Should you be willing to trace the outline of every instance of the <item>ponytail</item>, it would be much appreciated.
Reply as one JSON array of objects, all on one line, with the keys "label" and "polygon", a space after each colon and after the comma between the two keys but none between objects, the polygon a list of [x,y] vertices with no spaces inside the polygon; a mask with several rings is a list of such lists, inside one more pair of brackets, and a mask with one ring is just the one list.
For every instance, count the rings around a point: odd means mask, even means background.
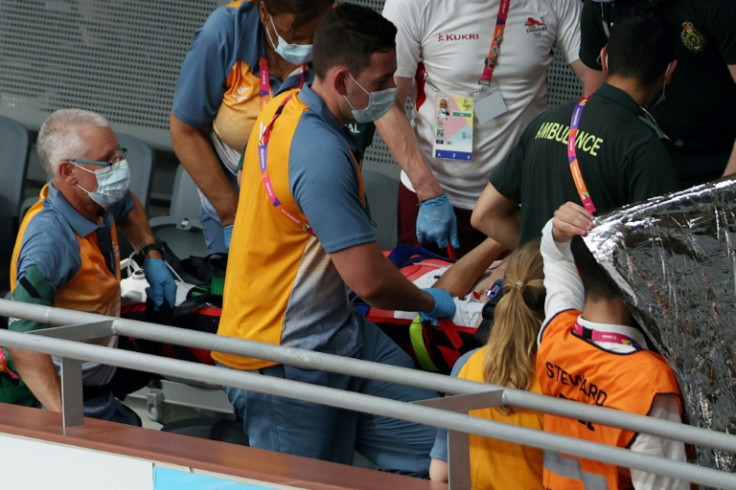
[{"label": "ponytail", "polygon": [[[544,317],[544,307],[545,291],[543,281],[543,264],[539,249],[540,240],[535,240],[524,245],[513,253],[508,262],[505,278],[504,294],[496,306],[493,325],[486,347],[486,355],[484,363],[484,381],[491,384],[526,390],[530,388],[534,374],[534,358],[536,351],[536,338]],[[513,411],[510,407],[498,407],[502,412],[507,414]]]}]

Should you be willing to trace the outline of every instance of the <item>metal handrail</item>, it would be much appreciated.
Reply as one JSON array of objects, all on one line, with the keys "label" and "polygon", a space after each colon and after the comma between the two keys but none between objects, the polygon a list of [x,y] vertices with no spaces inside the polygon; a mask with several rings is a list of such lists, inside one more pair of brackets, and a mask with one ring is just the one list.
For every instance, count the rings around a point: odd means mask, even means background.
[{"label": "metal handrail", "polygon": [[[66,359],[86,360],[210,383],[230,386],[318,403],[336,407],[381,415],[444,428],[451,431],[474,434],[601,461],[712,486],[736,489],[736,475],[700,466],[632,452],[628,450],[474,417],[428,406],[414,405],[408,410],[405,403],[377,397],[262,376],[258,374],[109,348],[76,341],[9,331],[0,331],[0,344],[60,356]],[[387,371],[379,364],[319,354],[314,362],[313,352],[261,344],[124,319],[119,319],[61,309],[0,300],[0,314],[56,325],[80,324],[62,329],[46,329],[65,335],[81,329],[93,330],[95,335],[114,333],[126,335],[137,332],[137,337],[191,346],[191,341],[205,339],[220,350],[253,356],[259,347],[269,347],[267,359],[282,355],[286,363],[318,369],[333,370],[373,379],[383,379]],[[471,393],[497,393],[500,388],[484,384],[452,379],[445,376],[390,367],[391,381],[422,387],[449,388],[440,391]],[[553,413],[549,408],[557,399],[541,396],[546,403],[535,410],[568,416],[578,419],[586,405],[569,401],[575,411],[563,407]],[[704,433],[712,438],[716,432],[670,423],[673,428],[688,429],[697,434]],[[730,445],[719,443],[719,447],[726,446],[733,447],[736,437],[720,434]],[[224,349],[217,340],[238,344]],[[625,419],[634,415],[610,410]],[[405,371],[412,373],[417,379],[409,380]],[[657,420],[647,417],[640,417],[651,423]],[[595,407],[591,412],[608,410]],[[198,342],[197,347],[210,348]]]},{"label": "metal handrail", "polygon": [[24,303],[20,305],[12,301],[0,299],[0,316],[17,317],[48,324],[65,325],[111,321],[111,329],[106,335],[115,334],[269,360],[297,367],[322,370],[418,387],[448,394],[468,394],[486,392],[493,389],[502,391],[501,404],[584,420],[605,425],[619,427],[639,433],[645,433],[715,449],[736,453],[736,436],[645,416],[641,416],[603,407],[593,406],[579,402],[550,397],[521,390],[460,379],[438,374],[379,364],[340,356],[228,337],[122,318],[113,318],[89,313]]}]

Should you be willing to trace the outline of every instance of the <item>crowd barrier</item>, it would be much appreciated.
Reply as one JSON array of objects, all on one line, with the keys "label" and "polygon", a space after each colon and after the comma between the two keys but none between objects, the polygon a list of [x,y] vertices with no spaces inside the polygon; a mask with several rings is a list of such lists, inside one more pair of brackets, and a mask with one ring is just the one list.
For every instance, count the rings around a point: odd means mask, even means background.
[{"label": "crowd barrier", "polygon": [[[86,360],[219,385],[225,385],[445,428],[449,431],[449,456],[450,488],[469,488],[467,434],[474,434],[615,464],[621,466],[667,475],[707,486],[736,489],[736,475],[692,464],[687,464],[604,445],[478,418],[467,415],[468,410],[489,406],[508,405],[619,427],[678,440],[704,447],[736,452],[736,437],[708,430],[507,388],[457,379],[437,374],[389,366],[332,355],[219,336],[177,328],[50,307],[0,300],[0,315],[48,323],[57,327],[34,333],[22,333],[0,330],[0,344],[62,357],[63,424],[68,427],[82,424],[81,360]],[[331,371],[430,389],[453,396],[420,402],[408,407],[406,403],[287,380],[275,379],[252,373],[92,345],[81,341],[114,334],[197,347],[270,360],[301,367]]]}]

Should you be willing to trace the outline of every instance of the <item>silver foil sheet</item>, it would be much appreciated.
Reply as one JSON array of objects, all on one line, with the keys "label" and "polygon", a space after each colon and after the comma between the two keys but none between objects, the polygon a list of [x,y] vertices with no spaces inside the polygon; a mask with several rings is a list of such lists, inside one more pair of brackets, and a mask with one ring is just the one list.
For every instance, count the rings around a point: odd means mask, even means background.
[{"label": "silver foil sheet", "polygon": [[[596,219],[596,226],[584,240],[596,258],[606,269],[621,288],[633,315],[677,374],[690,423],[702,427],[736,434],[736,377],[734,361],[734,343],[736,339],[736,265],[734,251],[736,240],[736,179],[723,179],[717,181],[622,208]],[[698,448],[698,463],[728,471],[736,471],[736,461],[730,453]]]}]

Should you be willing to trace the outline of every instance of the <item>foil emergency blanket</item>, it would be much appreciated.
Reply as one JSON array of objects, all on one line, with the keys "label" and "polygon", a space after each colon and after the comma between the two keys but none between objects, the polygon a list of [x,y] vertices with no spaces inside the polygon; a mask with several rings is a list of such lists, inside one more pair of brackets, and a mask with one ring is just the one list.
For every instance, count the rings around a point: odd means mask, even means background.
[{"label": "foil emergency blanket", "polygon": [[[585,239],[590,250],[621,288],[632,313],[676,373],[681,387],[690,423],[697,426],[736,434],[736,367],[734,363],[734,344],[736,340],[736,266],[734,252],[736,241],[736,179],[724,179],[622,208],[596,219],[596,226]],[[698,447],[698,462],[703,465],[728,471],[736,471],[736,462],[732,454]]]}]

